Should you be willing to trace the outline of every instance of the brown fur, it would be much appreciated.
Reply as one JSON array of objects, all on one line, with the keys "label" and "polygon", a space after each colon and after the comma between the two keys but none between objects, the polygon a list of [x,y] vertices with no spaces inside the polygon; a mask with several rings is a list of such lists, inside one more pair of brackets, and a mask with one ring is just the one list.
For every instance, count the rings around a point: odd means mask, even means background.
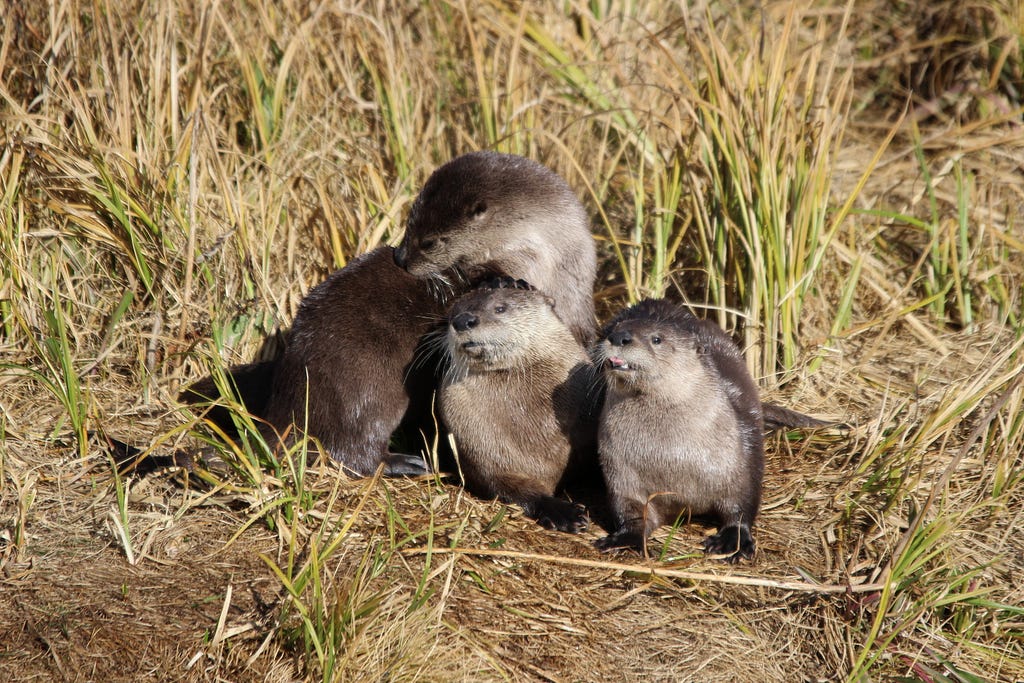
[{"label": "brown fur", "polygon": [[461,282],[475,282],[493,275],[524,279],[553,300],[555,311],[581,343],[588,344],[595,334],[595,315],[592,294],[596,273],[596,255],[587,215],[575,194],[562,178],[544,166],[522,157],[486,151],[465,154],[438,168],[428,180],[411,210],[403,243],[396,253],[396,261],[416,277],[429,278],[440,288],[457,288]]},{"label": "brown fur", "polygon": [[673,522],[680,514],[711,515],[720,521],[720,531],[705,542],[707,552],[728,555],[729,561],[753,557],[755,545],[750,531],[759,509],[763,471],[763,421],[758,391],[734,342],[719,328],[663,300],[646,300],[618,315],[607,327],[595,351],[595,360],[603,365],[607,388],[598,435],[599,455],[616,524],[615,532],[597,543],[600,548],[641,547],[649,534],[661,525]]},{"label": "brown fur", "polygon": [[[595,252],[585,212],[567,184],[551,170],[521,157],[491,152],[472,152],[448,162],[433,173],[413,205],[403,245],[396,251],[384,248],[358,259],[309,293],[294,323],[288,348],[277,361],[233,368],[230,374],[247,409],[270,422],[265,434],[295,436],[296,427],[320,439],[332,456],[356,474],[369,474],[383,461],[388,474],[413,474],[425,471],[421,458],[390,453],[389,444],[393,431],[405,425],[412,434],[431,426],[425,416],[432,388],[431,375],[436,359],[424,358],[411,373],[420,338],[443,313],[443,303],[481,279],[494,274],[527,279],[552,299],[555,312],[580,342],[587,343],[594,337],[593,283],[595,278]],[[193,403],[218,397],[212,381],[201,381],[183,393],[182,400]],[[230,412],[211,412],[212,419],[230,431]],[[393,256],[394,265],[386,262],[385,253]]]},{"label": "brown fur", "polygon": [[309,292],[302,302],[291,331],[287,349],[275,368],[266,410],[268,436],[291,435],[304,431],[320,441],[331,457],[357,475],[371,475],[382,461],[389,475],[418,474],[427,470],[419,457],[389,452],[389,442],[393,432],[404,422],[414,427],[428,409],[434,373],[429,363],[414,364],[421,339],[443,319],[444,307],[429,291],[427,285],[393,264],[393,250],[385,246],[358,258]]},{"label": "brown fur", "polygon": [[[466,282],[473,283],[494,275],[523,279],[554,300],[556,313],[569,326],[577,340],[588,346],[595,339],[596,327],[592,295],[596,273],[596,257],[587,216],[576,195],[561,177],[542,165],[519,156],[483,151],[462,155],[435,170],[413,205],[404,239],[396,254],[396,262],[418,277],[430,278],[436,288],[458,294]],[[771,429],[837,426],[770,403],[764,405],[767,426]]]},{"label": "brown fur", "polygon": [[587,521],[583,507],[555,497],[574,458],[593,457],[593,426],[586,424],[593,374],[586,352],[554,311],[552,301],[538,291],[515,288],[482,288],[460,298],[450,310],[446,341],[451,363],[439,393],[441,418],[456,440],[460,468],[469,490],[482,497],[493,497],[522,506],[525,512],[546,527],[574,533],[586,527]]}]

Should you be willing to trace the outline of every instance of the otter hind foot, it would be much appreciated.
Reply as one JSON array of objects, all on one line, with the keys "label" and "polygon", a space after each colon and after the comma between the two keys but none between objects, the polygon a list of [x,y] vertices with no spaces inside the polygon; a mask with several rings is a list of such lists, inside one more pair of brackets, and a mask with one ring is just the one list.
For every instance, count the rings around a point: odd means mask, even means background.
[{"label": "otter hind foot", "polygon": [[755,548],[755,542],[748,526],[742,525],[734,525],[721,528],[716,534],[705,540],[704,545],[705,552],[710,555],[720,556],[729,563],[736,563],[741,559],[753,559]]}]

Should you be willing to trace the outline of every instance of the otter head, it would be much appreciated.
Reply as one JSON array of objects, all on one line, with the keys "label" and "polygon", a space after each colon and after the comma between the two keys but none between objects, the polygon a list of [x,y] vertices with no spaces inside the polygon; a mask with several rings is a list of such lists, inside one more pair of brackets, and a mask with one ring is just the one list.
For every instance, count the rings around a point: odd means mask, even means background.
[{"label": "otter head", "polygon": [[[519,156],[486,151],[470,153],[456,158],[434,171],[413,204],[407,223],[404,240],[395,252],[395,262],[417,278],[435,278],[451,284],[473,282],[490,275],[503,275],[526,279],[543,291],[550,292],[558,277],[567,270],[557,262],[577,252],[590,252],[574,258],[593,260],[593,249],[586,216],[577,198],[562,178],[542,165]],[[593,268],[580,268],[588,296],[592,287]]]},{"label": "otter head", "polygon": [[554,305],[551,300],[521,280],[500,278],[491,281],[457,300],[449,311],[447,333],[447,347],[456,376],[463,376],[469,372],[489,372],[526,369],[543,359],[547,345],[539,341],[547,330],[557,329],[566,335],[571,334],[554,313]]},{"label": "otter head", "polygon": [[619,314],[606,327],[593,353],[595,365],[601,366],[610,389],[646,393],[661,393],[682,387],[690,380],[696,380],[705,374],[700,356],[706,352],[696,333],[696,318],[684,310],[663,300],[647,299]]}]

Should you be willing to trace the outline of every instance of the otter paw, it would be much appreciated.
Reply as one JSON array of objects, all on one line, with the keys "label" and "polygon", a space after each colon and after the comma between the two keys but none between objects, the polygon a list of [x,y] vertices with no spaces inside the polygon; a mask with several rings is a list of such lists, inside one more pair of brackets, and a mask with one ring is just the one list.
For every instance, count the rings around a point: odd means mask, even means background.
[{"label": "otter paw", "polygon": [[593,546],[604,552],[631,549],[642,553],[645,539],[643,534],[635,531],[625,530],[619,530],[604,538],[595,541]]},{"label": "otter paw", "polygon": [[384,476],[389,477],[413,477],[429,474],[430,470],[423,458],[417,455],[413,455],[396,453],[389,453],[385,458]]},{"label": "otter paw", "polygon": [[538,523],[545,528],[571,533],[579,533],[589,527],[589,520],[586,509],[583,505],[554,498],[549,498],[538,502],[535,506],[535,517]]},{"label": "otter paw", "polygon": [[730,563],[735,563],[742,559],[753,559],[755,548],[755,543],[749,528],[745,526],[729,526],[721,529],[714,535],[705,540],[704,545],[705,552],[710,555],[723,556],[722,559]]}]

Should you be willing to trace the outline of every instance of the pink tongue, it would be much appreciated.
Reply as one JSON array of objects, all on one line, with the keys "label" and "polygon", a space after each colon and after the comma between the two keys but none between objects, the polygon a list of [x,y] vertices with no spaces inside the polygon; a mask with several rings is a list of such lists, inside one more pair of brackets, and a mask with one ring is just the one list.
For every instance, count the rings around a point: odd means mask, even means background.
[{"label": "pink tongue", "polygon": [[615,368],[625,367],[628,364],[624,360],[618,357],[609,357],[607,361],[610,367]]}]

